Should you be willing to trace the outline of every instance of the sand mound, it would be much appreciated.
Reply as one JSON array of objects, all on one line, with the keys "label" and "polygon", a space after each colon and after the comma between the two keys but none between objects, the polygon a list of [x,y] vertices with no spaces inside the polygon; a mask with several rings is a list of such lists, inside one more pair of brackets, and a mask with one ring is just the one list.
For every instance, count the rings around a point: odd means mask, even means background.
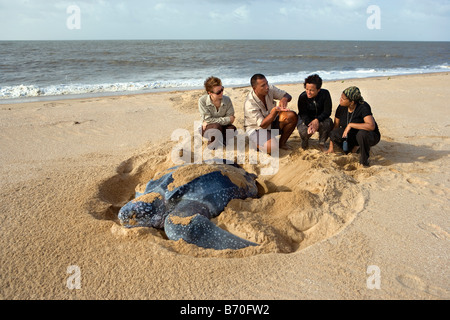
[{"label": "sand mound", "polygon": [[[242,257],[265,253],[292,253],[333,236],[349,224],[364,207],[365,200],[362,192],[353,176],[359,165],[356,157],[336,157],[323,154],[317,150],[298,151],[283,155],[280,159],[280,170],[274,176],[259,176],[257,180],[260,186],[260,197],[256,199],[232,200],[221,215],[212,220],[220,227],[238,236],[261,245],[236,251],[230,250],[219,251],[202,249],[184,242],[168,240],[163,230],[144,230],[147,228],[125,229],[119,225],[117,214],[121,207],[134,198],[135,191],[140,189],[151,179],[155,179],[166,173],[168,169],[174,166],[170,156],[174,143],[170,143],[155,149],[151,148],[123,162],[116,170],[117,174],[102,182],[98,187],[98,191],[87,204],[89,212],[98,219],[110,220],[114,223],[110,231],[118,238],[135,238],[155,243],[168,250],[198,257]],[[197,171],[179,172],[180,177],[191,179],[193,175],[210,172],[214,165],[200,164]],[[258,165],[245,164],[241,166],[247,171],[258,174],[260,170]]]}]

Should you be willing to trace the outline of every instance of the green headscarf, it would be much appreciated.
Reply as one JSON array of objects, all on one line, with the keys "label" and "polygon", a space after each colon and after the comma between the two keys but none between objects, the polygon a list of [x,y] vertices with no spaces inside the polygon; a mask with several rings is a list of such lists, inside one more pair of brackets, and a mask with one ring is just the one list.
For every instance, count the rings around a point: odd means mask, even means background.
[{"label": "green headscarf", "polygon": [[364,100],[358,87],[352,86],[354,87],[350,87],[344,90],[344,95],[351,101],[353,101],[359,103],[363,103],[364,101]]}]

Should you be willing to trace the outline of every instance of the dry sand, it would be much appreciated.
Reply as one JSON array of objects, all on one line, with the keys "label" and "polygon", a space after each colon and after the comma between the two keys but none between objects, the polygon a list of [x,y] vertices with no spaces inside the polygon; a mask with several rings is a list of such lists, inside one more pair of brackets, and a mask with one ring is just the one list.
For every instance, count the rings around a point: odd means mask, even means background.
[{"label": "dry sand", "polygon": [[[331,93],[335,112],[341,92],[348,86],[357,85],[371,106],[382,133],[382,140],[372,151],[370,168],[360,167],[357,156],[327,155],[319,151],[316,138],[307,152],[300,149],[300,139],[296,131],[289,141],[292,151],[280,151],[280,171],[274,176],[259,176],[267,193],[259,199],[233,200],[222,214],[214,220],[219,226],[262,245],[238,251],[205,250],[185,243],[166,240],[163,232],[152,229],[124,229],[117,222],[117,211],[132,198],[135,188],[172,166],[171,153],[177,142],[171,140],[172,133],[179,128],[194,131],[194,121],[198,121],[197,100],[202,91],[173,92],[0,105],[0,170],[1,176],[0,299],[450,299],[449,265],[450,243],[449,205],[450,191],[449,143],[450,135],[450,76],[444,73],[437,74],[364,79],[329,82],[324,85]],[[243,103],[250,88],[227,88],[225,94],[232,98],[237,114],[237,127],[243,127]],[[296,100],[303,89],[301,84],[279,86],[295,97],[290,107],[296,111]],[[261,166],[244,164],[246,170],[261,175]]]}]

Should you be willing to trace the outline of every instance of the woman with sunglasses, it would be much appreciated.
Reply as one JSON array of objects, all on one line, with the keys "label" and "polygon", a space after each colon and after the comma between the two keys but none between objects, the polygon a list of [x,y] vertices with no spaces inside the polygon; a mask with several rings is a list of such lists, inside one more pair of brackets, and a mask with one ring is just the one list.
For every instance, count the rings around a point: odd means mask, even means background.
[{"label": "woman with sunglasses", "polygon": [[[234,138],[236,129],[237,129],[233,124],[235,120],[234,109],[231,99],[223,94],[224,88],[220,79],[215,77],[209,77],[204,83],[206,94],[199,99],[199,109],[203,122],[201,130],[202,136],[208,139],[208,147],[214,142],[219,130],[222,134],[222,143],[225,145],[228,139]],[[227,136],[227,130],[233,130],[233,134]],[[217,147],[218,143],[211,146]]]}]

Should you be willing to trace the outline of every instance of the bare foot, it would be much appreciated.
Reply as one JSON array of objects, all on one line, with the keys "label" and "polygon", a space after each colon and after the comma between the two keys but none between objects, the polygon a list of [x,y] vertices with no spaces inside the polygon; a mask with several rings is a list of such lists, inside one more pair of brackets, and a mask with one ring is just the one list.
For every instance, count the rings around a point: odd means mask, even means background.
[{"label": "bare foot", "polygon": [[334,148],[331,144],[329,148],[325,150],[326,149],[322,150],[327,154],[335,153],[334,152]]},{"label": "bare foot", "polygon": [[324,150],[325,153],[328,154],[334,153],[334,146],[333,142],[330,142],[328,150]]}]

